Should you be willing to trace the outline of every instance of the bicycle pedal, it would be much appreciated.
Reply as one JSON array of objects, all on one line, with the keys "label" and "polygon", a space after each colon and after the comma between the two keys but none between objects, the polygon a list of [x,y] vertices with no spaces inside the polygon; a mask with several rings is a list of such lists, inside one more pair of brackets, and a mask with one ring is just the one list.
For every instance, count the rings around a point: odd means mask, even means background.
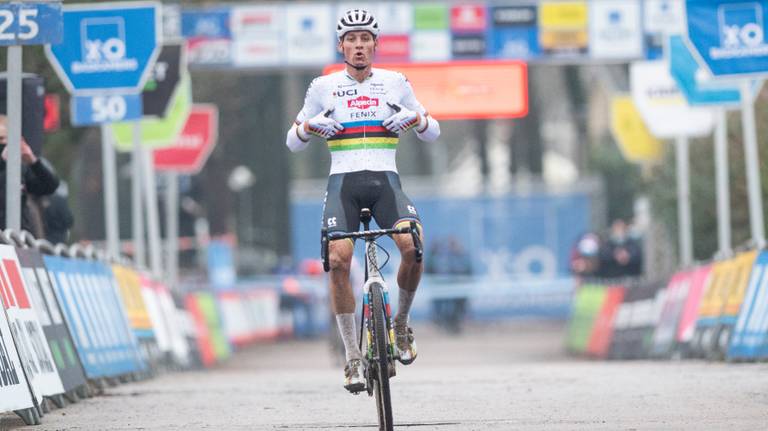
[{"label": "bicycle pedal", "polygon": [[396,367],[394,362],[390,362],[388,365],[388,373],[390,378],[396,376]]}]

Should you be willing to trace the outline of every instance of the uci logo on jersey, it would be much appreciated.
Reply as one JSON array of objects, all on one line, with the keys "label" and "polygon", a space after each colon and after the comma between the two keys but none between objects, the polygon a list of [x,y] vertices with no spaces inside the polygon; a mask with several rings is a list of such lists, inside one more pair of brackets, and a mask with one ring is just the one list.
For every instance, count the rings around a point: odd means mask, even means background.
[{"label": "uci logo on jersey", "polygon": [[720,37],[720,46],[710,48],[710,55],[712,59],[725,59],[764,56],[768,54],[768,47],[765,43],[763,12],[763,6],[757,2],[746,2],[742,3],[721,5],[718,9],[718,22]]},{"label": "uci logo on jersey", "polygon": [[338,89],[332,93],[335,97],[339,97],[356,96],[357,94],[357,90],[356,88],[354,89],[348,89],[344,90],[342,89]]}]

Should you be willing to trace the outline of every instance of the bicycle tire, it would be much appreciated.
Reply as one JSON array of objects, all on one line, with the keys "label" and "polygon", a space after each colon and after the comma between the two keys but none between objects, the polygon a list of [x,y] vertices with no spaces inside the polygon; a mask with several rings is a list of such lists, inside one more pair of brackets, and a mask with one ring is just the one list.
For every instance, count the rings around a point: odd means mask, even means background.
[{"label": "bicycle tire", "polygon": [[376,364],[374,384],[374,391],[376,399],[380,430],[393,431],[393,419],[389,379],[389,355],[387,349],[387,341],[388,337],[385,320],[386,316],[383,303],[383,287],[378,283],[373,283],[369,286],[372,298],[372,315],[374,330],[373,338],[375,359]]}]

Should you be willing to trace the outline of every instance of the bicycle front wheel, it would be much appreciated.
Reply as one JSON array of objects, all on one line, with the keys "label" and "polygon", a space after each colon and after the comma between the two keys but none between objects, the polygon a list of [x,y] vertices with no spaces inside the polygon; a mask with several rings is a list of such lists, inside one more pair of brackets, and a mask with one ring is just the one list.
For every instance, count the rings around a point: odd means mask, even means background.
[{"label": "bicycle front wheel", "polygon": [[373,338],[375,361],[374,390],[377,403],[380,429],[389,431],[393,430],[392,410],[389,381],[389,356],[387,348],[387,341],[388,339],[386,321],[386,311],[383,304],[383,287],[378,283],[373,283],[369,286],[372,299],[372,320],[374,329]]}]

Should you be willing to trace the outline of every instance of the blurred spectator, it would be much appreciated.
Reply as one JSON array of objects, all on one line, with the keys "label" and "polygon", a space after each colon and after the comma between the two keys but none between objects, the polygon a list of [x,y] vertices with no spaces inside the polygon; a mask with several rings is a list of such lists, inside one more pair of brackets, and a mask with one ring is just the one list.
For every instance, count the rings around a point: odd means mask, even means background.
[{"label": "blurred spectator", "polygon": [[455,237],[451,236],[443,240],[437,239],[432,242],[426,262],[426,272],[432,274],[471,275],[471,263],[468,255],[458,240]]},{"label": "blurred spectator", "polygon": [[597,276],[600,269],[600,264],[601,240],[597,233],[591,232],[586,232],[579,237],[571,251],[570,264],[571,271],[574,275],[581,276]]},{"label": "blurred spectator", "polygon": [[65,181],[61,181],[60,185],[53,194],[41,197],[38,201],[42,210],[42,218],[45,238],[53,244],[64,243],[68,243],[69,233],[74,223],[74,218],[72,213],[68,204],[68,187]]},{"label": "blurred spectator", "polygon": [[620,219],[615,219],[612,224],[609,237],[601,254],[600,270],[599,272],[601,276],[609,278],[615,277],[638,276],[642,274],[642,250],[641,243],[639,239],[630,235],[629,228],[624,220]]},{"label": "blurred spectator", "polygon": [[[21,182],[21,228],[39,234],[43,228],[34,222],[34,215],[27,202],[28,195],[45,196],[54,193],[59,185],[59,178],[47,162],[36,156],[22,136],[21,143],[21,159],[22,163]],[[5,230],[6,216],[6,161],[8,156],[7,141],[7,119],[4,115],[0,115],[0,143],[3,147],[0,159],[0,226]]]}]

